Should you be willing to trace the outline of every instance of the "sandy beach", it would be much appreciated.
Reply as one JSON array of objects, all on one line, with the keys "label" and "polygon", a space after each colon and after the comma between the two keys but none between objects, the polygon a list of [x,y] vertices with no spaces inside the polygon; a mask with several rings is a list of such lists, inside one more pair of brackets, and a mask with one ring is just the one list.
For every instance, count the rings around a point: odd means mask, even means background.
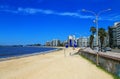
[{"label": "sandy beach", "polygon": [[89,62],[83,58],[77,55],[72,55],[71,57],[70,53],[72,54],[79,50],[77,49],[73,51],[72,48],[67,48],[69,49],[65,49],[65,53],[64,54],[64,50],[56,51],[55,51],[51,53],[38,55],[27,57],[16,59],[9,60],[5,61],[1,61],[0,64],[0,79],[113,79],[112,76],[99,69],[94,65]]}]

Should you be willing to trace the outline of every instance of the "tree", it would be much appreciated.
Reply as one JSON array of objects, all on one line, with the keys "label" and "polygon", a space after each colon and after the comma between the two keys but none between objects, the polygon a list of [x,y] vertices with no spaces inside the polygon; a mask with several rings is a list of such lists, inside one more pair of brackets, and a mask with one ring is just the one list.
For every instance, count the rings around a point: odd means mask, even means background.
[{"label": "tree", "polygon": [[90,29],[90,33],[91,31],[93,36],[96,32],[96,29],[93,25]]},{"label": "tree", "polygon": [[107,35],[107,34],[104,28],[99,28],[98,34],[100,38],[101,48],[102,51],[103,42],[104,44],[104,39]]},{"label": "tree", "polygon": [[112,49],[113,45],[113,30],[112,32],[113,29],[109,26],[108,25],[108,29],[109,41],[109,45]]},{"label": "tree", "polygon": [[92,48],[93,44],[94,36],[92,34],[90,37],[90,48]]},{"label": "tree", "polygon": [[90,46],[92,49],[94,38],[94,36],[96,32],[96,29],[93,25],[90,29],[90,32],[92,32],[92,35],[90,37]]}]

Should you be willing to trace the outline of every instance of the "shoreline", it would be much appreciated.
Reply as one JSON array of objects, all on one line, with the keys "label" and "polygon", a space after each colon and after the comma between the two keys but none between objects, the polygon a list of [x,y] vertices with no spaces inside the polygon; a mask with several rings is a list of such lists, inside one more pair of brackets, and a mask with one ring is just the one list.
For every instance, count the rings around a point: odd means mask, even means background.
[{"label": "shoreline", "polygon": [[[78,55],[70,55],[70,53],[73,54],[77,52],[78,52],[79,49],[75,49],[73,52],[73,48],[69,48],[65,49],[65,53],[64,54],[64,50],[57,51],[51,52],[53,53],[48,53],[44,55],[38,55],[26,57],[18,59],[11,60],[2,62],[0,62],[0,79],[113,79],[112,76],[99,69],[94,65],[89,62]],[[73,72],[70,72],[71,71]],[[95,74],[97,75],[94,75]]]},{"label": "shoreline", "polygon": [[33,56],[40,55],[44,55],[50,53],[52,53],[56,51],[62,50],[64,48],[57,48],[56,46],[56,49],[43,52],[37,52],[35,53],[22,55],[10,57],[2,58],[0,58],[0,62],[10,60],[22,58]]}]

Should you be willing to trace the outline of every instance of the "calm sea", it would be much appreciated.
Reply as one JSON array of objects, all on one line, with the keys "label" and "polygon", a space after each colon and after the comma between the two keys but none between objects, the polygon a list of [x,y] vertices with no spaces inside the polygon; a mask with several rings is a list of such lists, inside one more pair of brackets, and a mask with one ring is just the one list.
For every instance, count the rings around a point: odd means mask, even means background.
[{"label": "calm sea", "polygon": [[0,47],[0,58],[4,58],[13,57],[24,55],[38,53],[44,53],[57,49],[55,48],[41,47],[13,47],[8,46],[4,47]]}]

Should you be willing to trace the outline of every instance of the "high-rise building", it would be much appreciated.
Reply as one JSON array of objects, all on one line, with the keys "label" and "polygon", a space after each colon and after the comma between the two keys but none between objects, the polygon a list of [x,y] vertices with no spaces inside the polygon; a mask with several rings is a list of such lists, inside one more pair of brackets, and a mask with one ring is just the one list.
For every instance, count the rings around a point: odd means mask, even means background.
[{"label": "high-rise building", "polygon": [[117,29],[116,27],[116,34],[117,42],[117,46],[119,46],[120,44],[120,23],[119,21],[116,25]]},{"label": "high-rise building", "polygon": [[69,35],[68,38],[68,46],[70,47],[75,46],[73,45],[77,42],[76,41],[75,35]]},{"label": "high-rise building", "polygon": [[111,47],[113,47],[120,46],[120,22],[116,22],[115,21],[114,26],[109,27],[109,43]]},{"label": "high-rise building", "polygon": [[55,39],[53,39],[51,43],[51,46],[58,46],[59,44],[59,40]]},{"label": "high-rise building", "polygon": [[77,43],[78,47],[85,47],[89,46],[89,37],[81,37],[77,39]]}]

